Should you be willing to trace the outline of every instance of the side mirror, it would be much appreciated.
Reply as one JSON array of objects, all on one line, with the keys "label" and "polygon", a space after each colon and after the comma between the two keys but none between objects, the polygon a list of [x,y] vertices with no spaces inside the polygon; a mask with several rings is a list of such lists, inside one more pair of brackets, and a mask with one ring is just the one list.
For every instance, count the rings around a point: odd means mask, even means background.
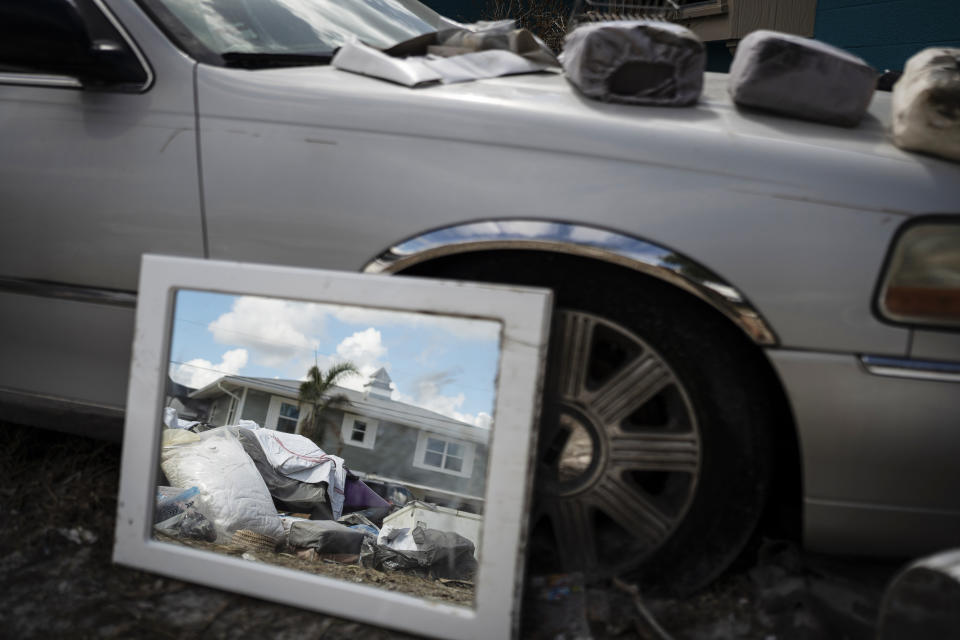
[{"label": "side mirror", "polygon": [[147,79],[147,74],[133,53],[96,6],[65,0],[3,0],[0,4],[0,70],[14,73],[64,75],[76,78],[87,88],[112,88],[123,89],[130,86],[142,87]]},{"label": "side mirror", "polygon": [[91,41],[88,49],[89,63],[78,74],[78,78],[86,89],[103,89],[124,90],[128,88],[139,91],[147,81],[147,75],[139,61],[127,45],[120,38],[118,33],[117,38],[100,38]]}]

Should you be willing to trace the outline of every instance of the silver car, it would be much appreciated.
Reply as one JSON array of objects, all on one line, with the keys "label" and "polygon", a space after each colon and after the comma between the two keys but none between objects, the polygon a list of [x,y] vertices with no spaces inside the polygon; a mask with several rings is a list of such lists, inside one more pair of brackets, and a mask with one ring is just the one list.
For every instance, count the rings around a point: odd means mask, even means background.
[{"label": "silver car", "polygon": [[587,101],[553,72],[409,89],[328,66],[332,52],[352,34],[381,49],[437,28],[442,19],[415,0],[6,0],[0,7],[0,342],[0,395],[5,417],[100,435],[122,415],[129,365],[139,259],[145,252],[337,269],[526,284],[553,287],[558,301],[542,420],[532,561],[563,569],[588,567],[599,576],[635,571],[682,592],[714,579],[740,552],[765,515],[822,552],[914,555],[957,544],[960,519],[960,165],[897,150],[887,139],[890,99],[879,93],[860,127],[845,129],[737,109],[726,94],[726,75],[708,74],[700,104],[688,109],[629,107]]}]

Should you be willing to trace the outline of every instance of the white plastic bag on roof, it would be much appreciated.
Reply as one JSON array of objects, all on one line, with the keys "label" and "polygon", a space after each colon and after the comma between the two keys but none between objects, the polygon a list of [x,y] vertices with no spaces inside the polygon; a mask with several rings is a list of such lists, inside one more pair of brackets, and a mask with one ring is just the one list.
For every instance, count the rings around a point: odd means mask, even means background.
[{"label": "white plastic bag on roof", "polygon": [[639,20],[599,22],[580,26],[567,35],[561,60],[567,79],[587,97],[604,101],[646,105],[680,106],[695,104],[701,95],[706,61],[705,47],[695,34],[685,27],[663,22]]},{"label": "white plastic bag on roof", "polygon": [[283,539],[284,530],[265,483],[237,437],[224,427],[202,433],[197,441],[163,446],[161,454],[161,468],[173,486],[195,486],[199,489],[198,508],[214,525],[219,542],[226,543],[237,530],[246,529],[277,539]]},{"label": "white plastic bag on roof", "polygon": [[901,148],[933,154],[960,162],[960,48],[928,48],[913,56],[907,63],[903,75],[893,88],[893,135],[895,144]]}]

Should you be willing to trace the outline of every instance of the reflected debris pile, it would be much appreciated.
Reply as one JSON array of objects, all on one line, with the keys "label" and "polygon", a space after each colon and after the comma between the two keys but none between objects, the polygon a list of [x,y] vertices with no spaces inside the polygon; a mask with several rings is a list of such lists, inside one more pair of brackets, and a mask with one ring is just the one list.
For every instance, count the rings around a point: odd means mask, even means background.
[{"label": "reflected debris pile", "polygon": [[[477,570],[476,543],[459,532],[478,538],[481,517],[415,500],[403,505],[391,503],[349,471],[343,459],[326,453],[305,436],[261,428],[249,420],[237,425],[215,427],[201,422],[179,423],[167,413],[165,424],[178,426],[164,429],[161,465],[164,483],[157,487],[153,529],[159,539],[211,551],[361,582],[429,597],[471,603],[473,598],[473,579]],[[406,488],[381,484],[393,498],[413,496]],[[448,599],[431,592],[443,578],[442,588],[452,590]],[[387,580],[382,572],[403,573],[403,580]],[[443,530],[426,525],[425,521],[451,529]]]}]

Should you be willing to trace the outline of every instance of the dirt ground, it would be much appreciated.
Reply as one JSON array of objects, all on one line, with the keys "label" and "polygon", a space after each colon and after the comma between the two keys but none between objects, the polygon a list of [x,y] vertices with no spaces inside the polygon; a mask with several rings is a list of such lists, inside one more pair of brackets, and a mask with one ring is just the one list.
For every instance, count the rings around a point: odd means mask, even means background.
[{"label": "dirt ground", "polygon": [[[415,637],[405,634],[204,587],[114,565],[111,560],[120,456],[119,445],[10,424],[0,424],[0,637],[21,638],[348,638],[378,639]],[[743,566],[700,594],[685,600],[639,598],[626,583],[585,586],[577,575],[546,578],[528,575],[523,612],[523,638],[761,638],[766,639],[872,638],[880,594],[899,564],[810,556],[787,543],[767,542]],[[321,568],[346,580],[369,580],[387,588],[415,588],[431,598],[470,598],[468,586],[425,580],[411,587],[403,577],[324,561]]]},{"label": "dirt ground", "polygon": [[255,551],[197,540],[176,539],[159,534],[158,539],[174,544],[180,544],[216,553],[241,556],[248,561],[265,563],[355,583],[364,583],[383,589],[400,592],[435,601],[471,607],[474,597],[472,583],[453,580],[438,580],[406,572],[386,572],[358,565],[358,556],[342,556],[318,557],[312,553],[297,555],[281,550],[275,552]]}]

